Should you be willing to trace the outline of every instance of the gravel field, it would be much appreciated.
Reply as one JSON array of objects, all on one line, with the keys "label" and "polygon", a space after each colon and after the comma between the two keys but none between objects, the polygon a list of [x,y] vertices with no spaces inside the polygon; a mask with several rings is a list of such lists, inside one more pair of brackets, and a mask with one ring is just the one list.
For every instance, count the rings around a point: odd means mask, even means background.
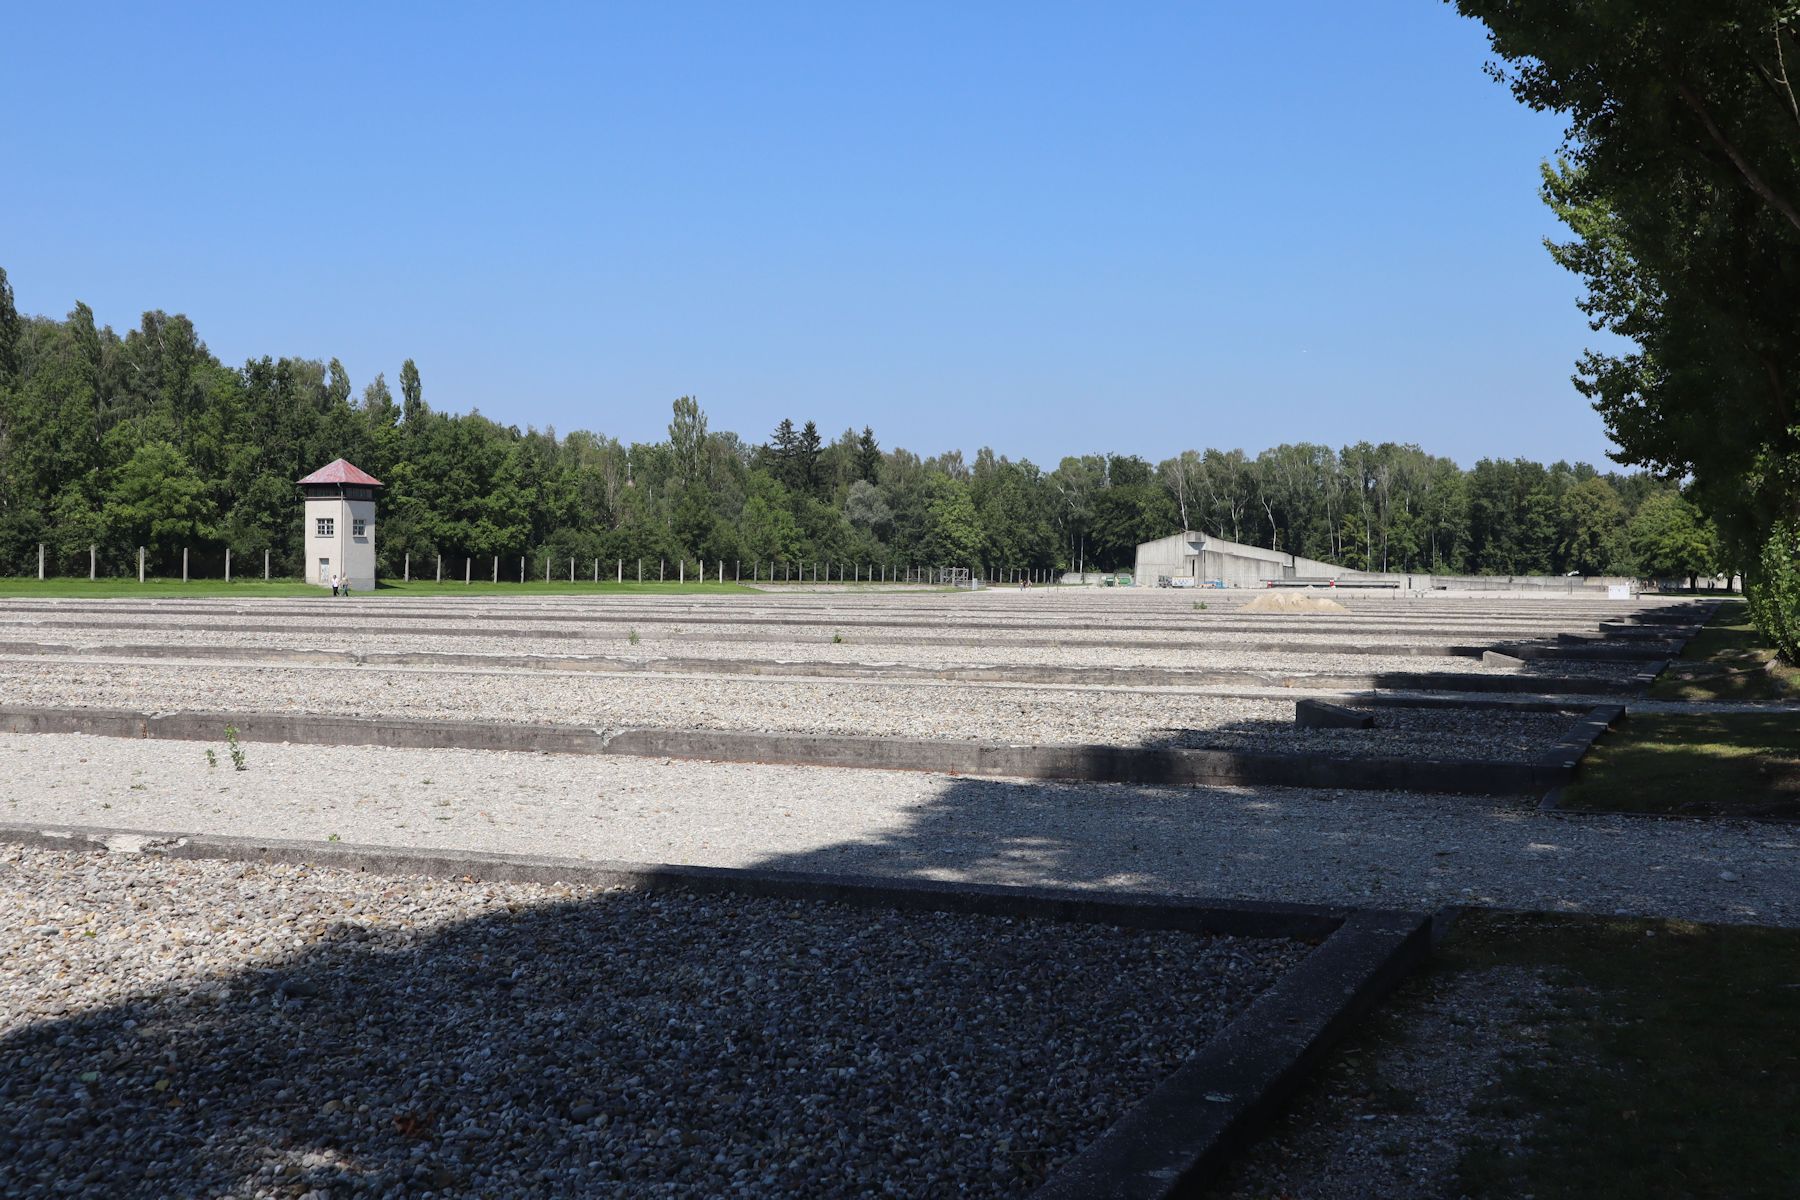
[{"label": "gravel field", "polygon": [[1299,944],[932,914],[887,914],[814,903],[423,880],[340,871],[0,848],[0,1191],[9,1196],[170,1196],[1019,1195],[1080,1148],[1305,955]]},{"label": "gravel field", "polygon": [[[663,636],[664,630],[643,630],[634,646],[626,629],[604,636],[574,638],[447,635],[440,631],[409,632],[388,627],[359,632],[330,629],[290,634],[220,629],[31,629],[28,637],[12,637],[0,629],[0,641],[25,640],[71,647],[78,654],[93,654],[108,646],[223,647],[340,651],[352,653],[409,653],[576,656],[645,662],[665,658],[901,665],[912,667],[1010,665],[1077,667],[1158,667],[1201,670],[1367,673],[1379,671],[1510,673],[1504,669],[1483,666],[1478,656],[1409,653],[1407,639],[1378,640],[1355,636],[1309,640],[1280,636],[1284,647],[1278,654],[1255,648],[1268,640],[1247,635],[1167,642],[1159,648],[1068,643],[1057,646],[1016,645],[1003,638],[949,645],[910,639],[869,640],[857,633],[833,643],[833,631],[821,630],[805,641],[789,637],[728,640]],[[1395,648],[1391,654],[1320,652],[1307,647],[1348,642]],[[1566,665],[1579,670],[1587,663],[1544,662],[1543,670],[1562,674]]]},{"label": "gravel field", "polygon": [[231,771],[222,742],[213,748],[222,766],[208,769],[201,744],[57,735],[0,735],[0,821],[52,827],[62,824],[368,844],[899,876],[986,883],[1040,884],[1263,900],[1430,909],[1447,903],[1779,925],[1800,925],[1800,830],[1780,825],[1564,815],[1465,797],[1269,788],[1220,789],[1051,784],[892,772],[481,752],[252,744],[245,772]]},{"label": "gravel field", "polygon": [[1033,744],[1155,744],[1245,750],[1314,750],[1384,756],[1532,757],[1571,729],[1574,717],[1455,709],[1381,710],[1373,731],[1315,730],[1295,727],[1293,702],[1181,692],[1150,693],[1053,688],[1001,689],[968,684],[826,683],[774,679],[395,669],[375,667],[263,667],[146,661],[112,664],[30,659],[0,660],[0,685],[9,703],[227,712],[270,711],[580,725],[599,728],[694,728],[984,740]]}]

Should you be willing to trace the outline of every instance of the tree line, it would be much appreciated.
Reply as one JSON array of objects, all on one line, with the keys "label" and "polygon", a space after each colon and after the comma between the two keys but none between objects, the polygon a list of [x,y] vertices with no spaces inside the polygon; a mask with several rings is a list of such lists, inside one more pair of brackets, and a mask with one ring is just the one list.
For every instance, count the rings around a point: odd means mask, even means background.
[{"label": "tree line", "polygon": [[341,456],[384,480],[377,546],[384,575],[398,575],[402,561],[529,556],[535,561],[839,562],[965,566],[997,571],[1128,568],[1139,543],[1188,528],[1368,570],[1481,574],[1637,573],[1667,578],[1721,568],[1716,536],[1673,484],[1646,474],[1603,473],[1587,465],[1484,458],[1469,470],[1408,444],[1281,444],[1251,457],[1241,450],[1189,450],[1160,463],[1107,452],[1066,457],[1050,470],[982,448],[970,462],[957,449],[928,457],[880,444],[870,426],[825,439],[814,422],[783,420],[761,443],[713,429],[694,397],[675,399],[665,441],[628,444],[598,432],[539,430],[433,410],[414,361],[400,365],[397,397],[383,374],[356,389],[339,361],[261,357],[231,368],[217,360],[187,318],[153,310],[121,338],[79,302],[64,320],[20,315],[0,270],[0,570],[34,569],[40,542],[58,573],[86,570],[91,544],[110,575],[131,573],[139,545],[165,573],[190,549],[198,572],[215,573],[227,547],[241,565],[269,557],[278,575],[302,572],[298,478]]}]

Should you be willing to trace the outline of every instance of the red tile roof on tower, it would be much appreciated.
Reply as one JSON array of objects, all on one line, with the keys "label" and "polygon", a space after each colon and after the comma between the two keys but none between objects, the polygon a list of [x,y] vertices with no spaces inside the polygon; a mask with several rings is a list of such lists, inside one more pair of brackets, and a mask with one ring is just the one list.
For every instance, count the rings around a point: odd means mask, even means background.
[{"label": "red tile roof on tower", "polygon": [[347,484],[380,487],[382,483],[343,458],[339,458],[296,482],[301,485],[312,484]]}]

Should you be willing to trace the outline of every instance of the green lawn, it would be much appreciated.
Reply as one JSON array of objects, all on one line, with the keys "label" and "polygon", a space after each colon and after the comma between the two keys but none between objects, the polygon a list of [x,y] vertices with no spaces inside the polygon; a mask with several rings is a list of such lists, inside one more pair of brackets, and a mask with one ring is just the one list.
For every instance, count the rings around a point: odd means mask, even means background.
[{"label": "green lawn", "polygon": [[[0,578],[0,597],[77,598],[134,597],[239,598],[320,596],[330,599],[330,590],[293,580],[203,580],[151,579],[140,585],[134,578],[70,579]],[[349,601],[412,596],[500,596],[624,594],[748,594],[753,589],[733,583],[613,582],[494,583],[478,580],[472,583],[417,581],[382,583],[373,593],[355,592]]]},{"label": "green lawn", "polygon": [[1746,605],[1739,599],[1724,601],[1712,620],[1689,642],[1683,653],[1657,680],[1650,693],[1653,698],[1675,700],[1776,700],[1800,697],[1800,670],[1774,661],[1774,653],[1751,623]]},{"label": "green lawn", "polygon": [[1790,712],[1710,715],[1640,714],[1626,717],[1617,728],[1602,736],[1583,760],[1576,781],[1564,792],[1561,807],[1568,810],[1628,811],[1701,816],[1800,816],[1800,710]]},{"label": "green lawn", "polygon": [[[1709,715],[1640,714],[1627,717],[1617,728],[1601,737],[1583,760],[1578,777],[1562,796],[1563,809],[1646,812],[1671,815],[1781,817],[1800,816],[1800,709],[1784,712]],[[1751,624],[1742,600],[1727,600],[1652,687],[1651,697],[1660,700],[1776,702],[1800,698],[1800,671],[1774,660],[1773,652]]]},{"label": "green lawn", "polygon": [[1476,1102],[1528,1119],[1530,1131],[1522,1144],[1471,1146],[1464,1155],[1455,1189],[1474,1197],[1603,1200],[1790,1197],[1800,1193],[1800,931],[1678,922],[1471,912],[1452,929],[1429,969],[1442,972],[1506,965],[1528,967],[1553,981],[1553,1007],[1545,1013],[1551,1053],[1511,1067],[1494,1089]]}]

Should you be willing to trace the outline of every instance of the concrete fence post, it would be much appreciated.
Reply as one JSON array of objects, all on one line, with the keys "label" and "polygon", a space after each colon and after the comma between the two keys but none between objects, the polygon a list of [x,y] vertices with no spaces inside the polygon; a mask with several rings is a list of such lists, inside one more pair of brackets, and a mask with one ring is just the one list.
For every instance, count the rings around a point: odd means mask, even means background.
[{"label": "concrete fence post", "polygon": [[231,551],[228,546],[225,550],[224,574],[225,582],[229,583],[231,580]]},{"label": "concrete fence post", "polygon": [[465,586],[472,585],[472,557],[465,557]]},{"label": "concrete fence post", "polygon": [[182,579],[185,584],[189,579],[189,548],[184,545],[182,559]]},{"label": "concrete fence post", "polygon": [[637,561],[637,582],[642,583],[643,581],[643,559],[640,557]]},{"label": "concrete fence post", "polygon": [[521,584],[525,582],[526,562],[526,556],[521,555],[520,559],[519,580]]},{"label": "concrete fence post", "polygon": [[97,576],[97,547],[90,543],[90,581],[95,580]]},{"label": "concrete fence post", "polygon": [[680,561],[679,570],[679,582],[683,584],[685,583],[685,557]]},{"label": "concrete fence post", "polygon": [[403,582],[410,582],[410,552],[406,552],[404,556],[403,571]]},{"label": "concrete fence post", "polygon": [[141,584],[145,582],[145,548],[141,546],[138,549],[138,582]]},{"label": "concrete fence post", "polygon": [[734,582],[741,583],[741,560],[734,560]]},{"label": "concrete fence post", "polygon": [[659,582],[666,582],[666,559],[659,559]]},{"label": "concrete fence post", "polygon": [[270,551],[265,548],[264,563],[264,578],[266,582],[270,579]]},{"label": "concrete fence post", "polygon": [[38,547],[38,569],[37,576],[40,581],[45,580],[45,544],[39,542]]},{"label": "concrete fence post", "polygon": [[617,577],[616,582],[622,584],[623,580],[623,560],[620,558],[617,565]]},{"label": "concrete fence post", "polygon": [[442,557],[439,553],[436,557],[436,582],[441,584],[442,580]]}]

